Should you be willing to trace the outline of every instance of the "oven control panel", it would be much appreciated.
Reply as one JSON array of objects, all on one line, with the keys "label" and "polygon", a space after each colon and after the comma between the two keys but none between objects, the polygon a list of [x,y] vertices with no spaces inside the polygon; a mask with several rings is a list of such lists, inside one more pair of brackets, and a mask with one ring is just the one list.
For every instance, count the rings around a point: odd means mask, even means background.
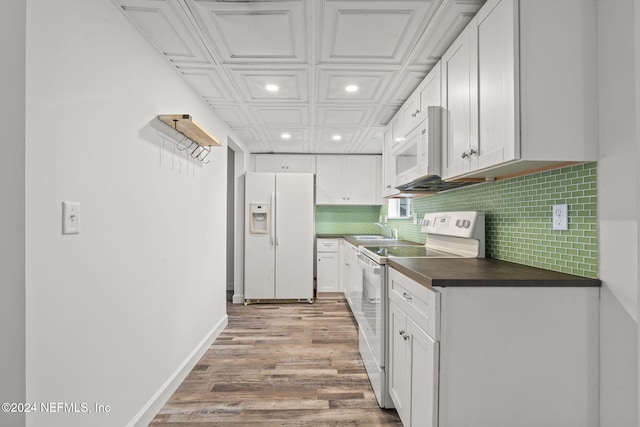
[{"label": "oven control panel", "polygon": [[426,213],[421,223],[421,231],[429,234],[433,234],[466,238],[479,238],[478,234],[481,230],[484,235],[484,214],[477,211],[455,211],[453,212]]}]

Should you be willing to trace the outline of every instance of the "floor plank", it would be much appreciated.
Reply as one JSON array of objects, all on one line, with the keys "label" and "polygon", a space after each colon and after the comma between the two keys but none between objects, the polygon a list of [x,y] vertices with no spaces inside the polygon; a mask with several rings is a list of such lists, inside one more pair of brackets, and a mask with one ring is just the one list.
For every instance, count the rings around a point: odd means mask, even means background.
[{"label": "floor plank", "polygon": [[150,424],[154,427],[257,426],[369,427],[402,425],[395,410],[385,410],[378,407],[359,354],[357,327],[344,300],[317,300],[314,304],[284,304],[227,305],[229,324]]}]

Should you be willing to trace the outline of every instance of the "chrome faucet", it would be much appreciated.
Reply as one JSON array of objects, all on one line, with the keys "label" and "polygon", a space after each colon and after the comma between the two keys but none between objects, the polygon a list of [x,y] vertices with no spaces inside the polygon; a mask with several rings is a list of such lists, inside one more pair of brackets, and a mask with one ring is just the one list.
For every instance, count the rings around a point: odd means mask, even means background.
[{"label": "chrome faucet", "polygon": [[384,224],[377,222],[374,224],[379,227],[381,231],[382,234],[390,238],[397,239],[398,237],[398,230],[396,229],[392,229],[385,224]]}]

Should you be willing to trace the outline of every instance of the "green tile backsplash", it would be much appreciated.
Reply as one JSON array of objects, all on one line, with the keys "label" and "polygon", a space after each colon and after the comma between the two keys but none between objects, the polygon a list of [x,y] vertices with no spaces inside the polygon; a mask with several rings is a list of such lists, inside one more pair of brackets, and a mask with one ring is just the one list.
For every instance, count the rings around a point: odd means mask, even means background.
[{"label": "green tile backsplash", "polygon": [[380,206],[341,206],[337,205],[327,206],[316,206],[316,211],[315,224],[316,234],[377,234],[380,228],[374,224],[379,221],[380,214]]},{"label": "green tile backsplash", "polygon": [[[596,163],[588,163],[459,189],[431,196],[413,199],[412,211],[418,214],[419,221],[426,212],[458,210],[475,210],[484,211],[486,215],[486,252],[489,257],[587,277],[596,278],[598,245],[597,236],[597,212]],[[389,220],[388,225],[399,230],[399,238],[424,243],[425,236],[411,220]],[[568,204],[569,231],[553,231],[551,221],[553,204]],[[386,206],[382,206],[382,214],[386,214]]]}]

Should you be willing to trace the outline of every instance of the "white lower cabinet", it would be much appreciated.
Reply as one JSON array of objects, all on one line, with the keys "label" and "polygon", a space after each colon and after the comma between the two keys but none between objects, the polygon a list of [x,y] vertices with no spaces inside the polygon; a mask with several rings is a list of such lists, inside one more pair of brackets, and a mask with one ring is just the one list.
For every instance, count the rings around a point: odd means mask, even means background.
[{"label": "white lower cabinet", "polygon": [[399,415],[405,427],[420,426],[429,427],[438,426],[438,404],[439,344],[418,323],[425,325],[431,324],[436,327],[438,308],[438,296],[435,292],[421,286],[402,275],[391,272],[389,291],[389,378],[390,394]]},{"label": "white lower cabinet", "polygon": [[389,361],[388,366],[390,393],[405,427],[437,426],[442,427],[599,427],[599,287],[562,286],[561,282],[553,286],[454,286],[427,288],[391,267],[388,276],[389,314]]},{"label": "white lower cabinet", "polygon": [[316,285],[318,298],[323,293],[335,293],[341,291],[340,284],[340,262],[339,239],[329,239],[321,238],[317,240],[317,257],[316,270],[317,280]]}]

